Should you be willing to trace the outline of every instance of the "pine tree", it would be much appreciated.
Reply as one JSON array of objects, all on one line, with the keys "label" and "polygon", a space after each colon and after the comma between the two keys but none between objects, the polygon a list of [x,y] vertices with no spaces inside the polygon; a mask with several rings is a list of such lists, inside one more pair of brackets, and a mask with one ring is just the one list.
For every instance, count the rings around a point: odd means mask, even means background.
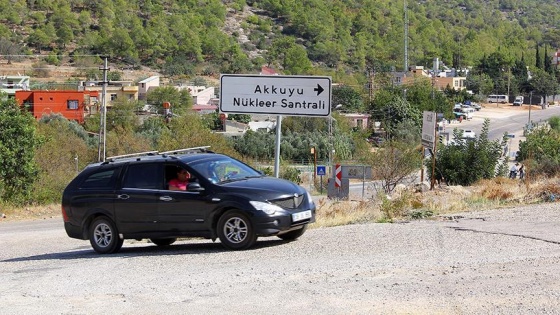
[{"label": "pine tree", "polygon": [[537,44],[536,47],[536,54],[535,58],[536,62],[535,64],[536,68],[543,69],[543,63],[541,59],[539,47],[539,44]]}]

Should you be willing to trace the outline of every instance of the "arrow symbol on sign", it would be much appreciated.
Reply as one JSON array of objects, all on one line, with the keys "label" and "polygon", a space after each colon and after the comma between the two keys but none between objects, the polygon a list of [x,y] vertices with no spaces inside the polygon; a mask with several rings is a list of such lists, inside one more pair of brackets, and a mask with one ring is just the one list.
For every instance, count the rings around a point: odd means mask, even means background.
[{"label": "arrow symbol on sign", "polygon": [[314,88],[314,91],[317,91],[317,96],[321,94],[324,90],[319,84],[317,84],[317,88]]}]

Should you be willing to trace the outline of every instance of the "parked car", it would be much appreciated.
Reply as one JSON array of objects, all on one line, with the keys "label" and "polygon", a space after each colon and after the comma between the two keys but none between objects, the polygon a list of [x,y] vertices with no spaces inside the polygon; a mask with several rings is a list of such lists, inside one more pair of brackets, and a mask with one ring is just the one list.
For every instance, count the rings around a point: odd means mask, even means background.
[{"label": "parked car", "polygon": [[463,129],[463,138],[476,138],[476,133],[474,131],[470,130]]},{"label": "parked car", "polygon": [[466,100],[468,101],[465,101],[465,105],[468,105],[469,106],[477,111],[478,111],[482,108],[481,107],[478,103],[470,101]]},{"label": "parked car", "polygon": [[[285,240],[295,240],[304,234],[309,223],[314,222],[316,207],[309,193],[302,187],[290,181],[267,176],[234,158],[209,151],[207,146],[167,152],[148,152],[108,158],[105,162],[90,164],[68,184],[62,195],[62,213],[66,232],[69,237],[88,241],[97,253],[114,253],[121,249],[124,239],[149,239],[158,246],[170,245],[179,237],[201,237],[214,240],[219,239],[222,245],[234,250],[251,248],[260,236],[276,236]],[[169,182],[185,170],[190,175],[184,191],[169,190]]]},{"label": "parked car", "polygon": [[513,101],[513,106],[522,106],[524,101],[524,96],[516,96],[514,102]]},{"label": "parked car", "polygon": [[380,147],[385,141],[384,137],[374,136],[367,139],[367,141],[373,145],[371,146],[375,146]]},{"label": "parked car", "polygon": [[473,114],[474,110],[472,108],[471,110],[463,108],[455,108],[453,111],[453,113],[457,119],[461,118],[464,119],[469,120],[473,118]]}]

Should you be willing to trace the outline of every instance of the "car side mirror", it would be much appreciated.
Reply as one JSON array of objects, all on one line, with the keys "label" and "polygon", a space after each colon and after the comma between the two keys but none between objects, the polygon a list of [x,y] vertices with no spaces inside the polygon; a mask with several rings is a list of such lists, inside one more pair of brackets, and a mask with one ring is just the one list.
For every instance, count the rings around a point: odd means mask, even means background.
[{"label": "car side mirror", "polygon": [[197,182],[192,182],[194,183],[189,183],[187,186],[187,191],[204,191],[205,189]]}]

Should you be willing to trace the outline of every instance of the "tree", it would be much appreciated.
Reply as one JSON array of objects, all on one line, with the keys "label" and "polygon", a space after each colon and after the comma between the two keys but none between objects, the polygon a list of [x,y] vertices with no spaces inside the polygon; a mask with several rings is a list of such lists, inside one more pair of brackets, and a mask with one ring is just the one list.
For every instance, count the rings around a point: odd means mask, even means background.
[{"label": "tree", "polygon": [[461,137],[463,132],[456,128],[453,133],[454,142],[447,145],[439,145],[436,154],[435,169],[432,173],[433,168],[431,160],[426,160],[425,165],[427,167],[429,175],[433,174],[445,178],[446,182],[451,185],[458,185],[469,186],[479,180],[492,178],[506,175],[496,171],[505,169],[499,165],[508,161],[499,162],[506,142],[505,134],[501,143],[499,140],[491,141],[488,138],[488,134],[490,123],[487,118],[483,124],[479,137],[472,141]]},{"label": "tree", "polygon": [[1,199],[7,202],[15,204],[23,204],[30,203],[30,196],[31,192],[30,187],[36,179],[37,170],[37,166],[34,160],[35,151],[39,141],[36,137],[36,123],[34,118],[27,112],[21,109],[13,99],[0,101],[0,137],[0,195]]},{"label": "tree", "polygon": [[397,184],[405,182],[410,176],[410,174],[418,170],[421,165],[421,155],[416,147],[404,142],[391,142],[374,152],[367,158],[372,169],[372,173],[374,177],[382,180],[383,191],[388,194],[394,190]]},{"label": "tree", "polygon": [[535,60],[535,67],[539,69],[543,69],[544,65],[543,66],[543,61],[542,61],[540,53],[540,48],[539,50],[540,45],[538,44],[536,45]]},{"label": "tree", "polygon": [[531,90],[538,94],[545,95],[543,96],[551,95],[555,94],[559,89],[559,85],[555,77],[549,73],[541,69],[536,69],[532,76],[532,78],[529,82],[530,86],[531,86]]},{"label": "tree", "polygon": [[192,97],[190,97],[190,93],[186,90],[179,91],[178,89],[172,86],[166,86],[162,87],[158,87],[150,91],[147,95],[147,102],[155,106],[162,112],[164,102],[169,102],[171,105],[171,111],[175,113],[179,113],[191,107],[192,107]]},{"label": "tree", "polygon": [[525,141],[520,142],[517,160],[522,161],[526,164],[529,164],[528,169],[531,173],[531,175],[539,174],[543,174],[550,177],[560,175],[560,133],[558,130],[558,124],[560,119],[557,117],[552,117],[549,122],[551,128],[535,128],[526,137]]},{"label": "tree", "polygon": [[41,204],[60,202],[60,197],[65,187],[76,175],[83,167],[92,162],[97,160],[97,146],[93,138],[90,138],[81,125],[73,121],[69,121],[60,114],[55,114],[42,117],[37,125],[37,133],[43,140],[37,148],[35,155],[35,160],[38,167],[38,172],[34,183],[31,188],[34,202]]},{"label": "tree", "polygon": [[340,110],[361,112],[364,108],[363,100],[359,92],[349,86],[344,85],[340,86],[333,87],[332,92],[332,101],[333,107],[339,104],[344,105]]},{"label": "tree", "polygon": [[39,48],[39,53],[44,48],[48,47],[48,46],[51,42],[51,37],[50,37],[41,29],[37,29],[32,33],[31,33],[27,39],[28,44],[32,46]]},{"label": "tree", "polygon": [[307,54],[305,47],[300,45],[296,45],[289,48],[286,52],[284,61],[283,66],[284,71],[288,74],[294,74],[292,75],[301,74],[306,74],[312,67],[311,61],[308,59]]},{"label": "tree", "polygon": [[69,26],[65,25],[56,30],[57,37],[57,42],[62,49],[66,48],[66,45],[71,42],[74,38],[74,36],[72,30]]}]

